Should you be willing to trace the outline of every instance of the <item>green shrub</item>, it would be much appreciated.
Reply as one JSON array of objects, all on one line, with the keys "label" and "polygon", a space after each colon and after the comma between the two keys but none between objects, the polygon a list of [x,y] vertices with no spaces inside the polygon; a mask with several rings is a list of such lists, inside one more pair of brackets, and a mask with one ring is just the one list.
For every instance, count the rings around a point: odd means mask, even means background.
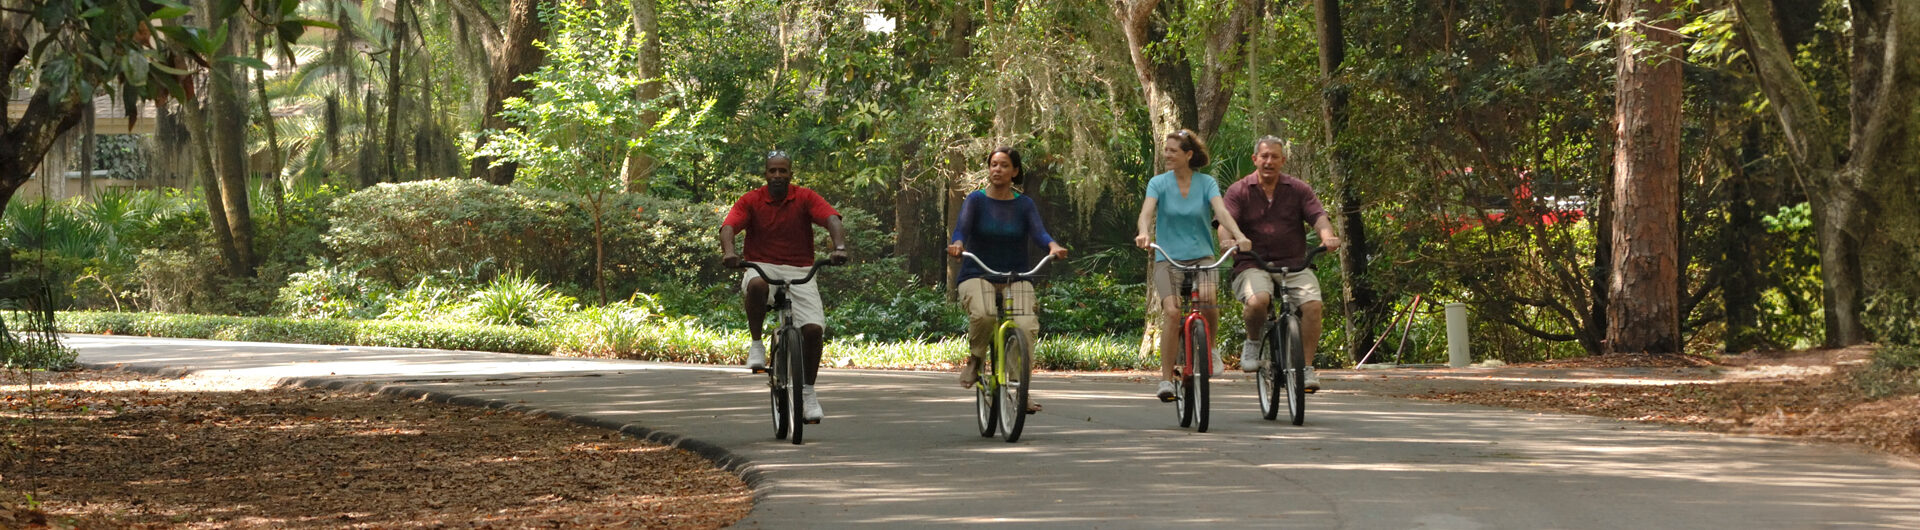
[{"label": "green shrub", "polygon": [[295,318],[320,319],[369,319],[384,313],[383,303],[388,289],[378,281],[362,277],[360,271],[323,263],[313,269],[291,275],[286,285],[279,290],[275,305],[280,314]]},{"label": "green shrub", "polygon": [[1862,315],[1863,322],[1879,341],[1879,345],[1867,367],[1856,374],[1856,383],[1868,396],[1877,398],[1893,395],[1920,392],[1920,307],[1914,298],[1904,293],[1890,290],[1869,300]]},{"label": "green shrub", "polygon": [[61,343],[57,338],[35,333],[36,334],[9,334],[5,337],[0,337],[0,368],[12,370],[39,370],[60,371],[72,368],[77,363],[77,352]]},{"label": "green shrub", "polygon": [[1040,297],[1043,329],[1050,333],[1085,335],[1114,335],[1139,333],[1143,324],[1147,286],[1143,284],[1119,284],[1109,275],[1096,273],[1077,276],[1070,279],[1053,281],[1041,287]]},{"label": "green shrub", "polygon": [[497,277],[485,287],[471,294],[468,304],[464,310],[466,321],[488,325],[507,325],[529,327],[542,326],[557,320],[575,308],[575,299],[556,293],[546,285],[539,283],[530,277],[518,274],[510,274]]},{"label": "green shrub", "polygon": [[401,293],[390,295],[384,305],[386,310],[378,317],[383,320],[434,322],[445,322],[458,321],[460,311],[464,306],[460,289],[457,285],[449,285],[438,278],[429,276],[420,278],[413,287]]},{"label": "green shrub", "polygon": [[828,309],[829,330],[833,337],[856,341],[919,341],[928,337],[948,337],[957,336],[965,331],[965,315],[957,303],[947,301],[943,293],[936,289],[909,287],[894,292],[891,298],[875,302],[860,300],[842,303]]}]

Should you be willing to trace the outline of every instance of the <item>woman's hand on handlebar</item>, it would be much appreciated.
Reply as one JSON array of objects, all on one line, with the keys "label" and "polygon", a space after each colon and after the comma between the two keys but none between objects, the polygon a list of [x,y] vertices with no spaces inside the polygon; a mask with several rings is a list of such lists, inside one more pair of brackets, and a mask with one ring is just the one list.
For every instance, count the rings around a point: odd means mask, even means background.
[{"label": "woman's hand on handlebar", "polygon": [[1056,259],[1066,259],[1068,254],[1068,249],[1054,241],[1053,243],[1049,243],[1049,254]]},{"label": "woman's hand on handlebar", "polygon": [[958,258],[964,250],[963,242],[959,241],[952,241],[946,248],[946,253],[951,257]]},{"label": "woman's hand on handlebar", "polygon": [[1151,241],[1147,234],[1142,233],[1137,235],[1134,239],[1134,241],[1137,247],[1143,249],[1150,249]]}]

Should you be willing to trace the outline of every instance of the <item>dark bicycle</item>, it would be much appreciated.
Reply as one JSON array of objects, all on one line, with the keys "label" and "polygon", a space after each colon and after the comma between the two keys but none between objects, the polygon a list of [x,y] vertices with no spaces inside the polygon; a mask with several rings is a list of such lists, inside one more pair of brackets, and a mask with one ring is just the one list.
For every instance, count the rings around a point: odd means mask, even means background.
[{"label": "dark bicycle", "polygon": [[[1300,329],[1300,308],[1286,297],[1282,289],[1278,289],[1270,302],[1261,343],[1257,389],[1263,419],[1272,420],[1277,419],[1282,389],[1286,391],[1286,407],[1293,425],[1303,425],[1305,410],[1305,394],[1312,392],[1306,389],[1304,375],[1306,362]],[[1269,273],[1290,274],[1313,269],[1313,260],[1328,249],[1322,246],[1310,250],[1302,267],[1292,268],[1276,265],[1250,250],[1256,268]]]},{"label": "dark bicycle", "polygon": [[828,265],[828,261],[822,260],[816,262],[805,277],[797,280],[776,279],[752,262],[742,261],[742,268],[752,268],[773,290],[773,302],[770,308],[777,316],[778,324],[772,335],[767,366],[763,369],[755,369],[755,373],[766,372],[770,377],[772,412],[776,439],[789,439],[794,445],[802,444],[804,424],[817,424],[818,420],[804,421],[805,354],[801,351],[804,343],[801,330],[792,321],[792,302],[788,295],[789,288],[810,282],[820,269]]},{"label": "dark bicycle", "polygon": [[[998,319],[990,349],[990,357],[982,366],[975,385],[978,424],[982,438],[995,436],[996,427],[1008,443],[1018,441],[1028,412],[1034,340],[1014,322],[1013,317],[1035,311],[1031,308],[1012,307],[1004,289],[995,289],[995,305]],[[1010,273],[995,271],[970,252],[963,252],[961,256],[972,261],[988,274],[981,277],[990,282],[1011,286],[1018,282],[1036,279],[1038,272],[1053,258],[1050,254],[1025,273]]]},{"label": "dark bicycle", "polygon": [[1149,247],[1167,259],[1170,269],[1184,272],[1179,289],[1185,316],[1178,332],[1183,351],[1184,364],[1177,371],[1178,378],[1174,395],[1170,401],[1174,402],[1178,421],[1181,427],[1195,426],[1198,432],[1206,432],[1209,424],[1209,390],[1212,367],[1213,339],[1209,330],[1211,326],[1202,311],[1205,306],[1200,297],[1201,291],[1214,289],[1213,285],[1195,285],[1200,273],[1217,269],[1232,255],[1224,251],[1212,265],[1196,266],[1184,266],[1175,261],[1156,243]]}]

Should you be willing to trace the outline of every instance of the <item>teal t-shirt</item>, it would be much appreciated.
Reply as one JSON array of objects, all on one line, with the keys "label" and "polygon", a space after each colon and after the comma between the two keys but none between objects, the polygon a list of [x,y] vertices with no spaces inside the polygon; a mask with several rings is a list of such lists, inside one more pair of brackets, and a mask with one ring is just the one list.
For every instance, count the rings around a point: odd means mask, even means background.
[{"label": "teal t-shirt", "polygon": [[[1176,176],[1170,171],[1153,177],[1148,183],[1146,196],[1157,200],[1155,227],[1155,240],[1173,259],[1186,260],[1215,257],[1212,225],[1214,218],[1210,200],[1222,196],[1217,182],[1211,175],[1194,172],[1187,194],[1182,196]],[[1155,259],[1163,261],[1163,257],[1155,252]]]}]

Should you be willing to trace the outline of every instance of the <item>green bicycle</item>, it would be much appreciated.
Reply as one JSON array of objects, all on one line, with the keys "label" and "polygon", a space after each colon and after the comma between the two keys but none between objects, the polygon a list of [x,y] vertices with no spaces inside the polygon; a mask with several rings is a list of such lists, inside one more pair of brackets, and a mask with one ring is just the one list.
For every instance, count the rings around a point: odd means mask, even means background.
[{"label": "green bicycle", "polygon": [[[1013,321],[1013,317],[1023,311],[1032,311],[1034,308],[1012,308],[1004,291],[996,289],[995,302],[998,318],[988,359],[980,368],[982,372],[975,383],[977,419],[981,437],[993,437],[998,431],[1009,444],[1020,438],[1028,410],[1032,361],[1033,339]],[[982,276],[990,282],[1011,285],[1015,282],[1034,280],[1041,269],[1052,259],[1051,254],[1044,258],[1031,270],[1024,273],[1010,273],[995,271],[970,252],[962,252],[962,257],[970,259],[988,274]]]}]

